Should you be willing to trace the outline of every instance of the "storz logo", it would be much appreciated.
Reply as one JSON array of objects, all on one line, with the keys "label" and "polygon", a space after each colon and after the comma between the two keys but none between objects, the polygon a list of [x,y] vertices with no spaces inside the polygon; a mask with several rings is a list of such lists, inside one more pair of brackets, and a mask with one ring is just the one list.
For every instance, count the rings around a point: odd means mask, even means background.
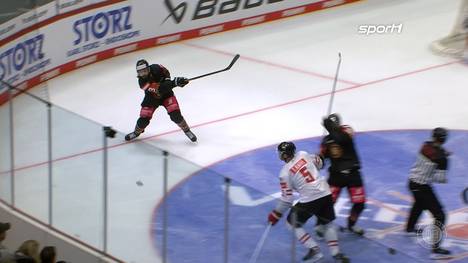
[{"label": "storz logo", "polygon": [[50,60],[43,61],[44,56],[43,49],[44,35],[42,34],[18,43],[0,54],[0,80],[5,80],[11,83],[19,80],[21,72],[25,76],[36,71],[50,63]]},{"label": "storz logo", "polygon": [[74,22],[73,29],[77,37],[74,41],[74,45],[78,45],[83,42],[87,42],[96,39],[100,39],[104,37],[110,32],[114,34],[123,31],[128,30],[132,28],[132,24],[130,23],[131,7],[127,6],[122,8],[105,12],[101,12],[94,15],[86,17],[81,19]]},{"label": "storz logo", "polygon": [[[191,18],[193,20],[201,19],[210,17],[216,14],[225,14],[241,10],[255,8],[261,6],[265,4],[271,4],[281,2],[285,0],[228,0],[224,1],[212,0],[200,0],[192,2],[196,2],[195,10]],[[175,0],[164,0],[165,5],[169,13],[169,15],[164,19],[162,23],[166,22],[169,18],[173,19],[176,24],[180,23],[183,19],[185,15],[186,11],[188,7],[188,1],[180,2],[178,4],[174,4]]]},{"label": "storz logo", "polygon": [[131,16],[132,10],[130,6],[126,6],[124,7],[106,12],[101,12],[75,21],[73,25],[73,30],[76,35],[76,39],[74,39],[73,43],[75,47],[71,50],[67,51],[67,56],[69,57],[107,45],[108,45],[134,38],[140,35],[140,30],[131,30],[133,27],[131,21]]}]

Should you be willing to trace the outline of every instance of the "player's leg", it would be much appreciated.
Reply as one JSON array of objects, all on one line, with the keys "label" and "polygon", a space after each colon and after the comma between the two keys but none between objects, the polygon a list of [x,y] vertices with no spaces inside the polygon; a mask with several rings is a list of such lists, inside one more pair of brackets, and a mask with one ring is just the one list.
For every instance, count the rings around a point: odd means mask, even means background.
[{"label": "player's leg", "polygon": [[318,260],[323,257],[319,247],[313,238],[303,227],[303,226],[307,221],[314,213],[314,202],[314,201],[307,203],[298,203],[291,208],[290,212],[287,217],[286,223],[289,229],[293,230],[296,237],[302,245],[309,249],[308,253],[304,256],[303,260],[309,262],[314,262]]},{"label": "player's leg", "polygon": [[356,225],[360,215],[364,211],[365,207],[366,198],[364,186],[362,180],[361,174],[360,174],[359,170],[354,170],[349,176],[348,192],[352,203],[353,204],[348,219],[348,224],[347,226],[350,231],[355,233],[359,235],[364,235],[364,230]]},{"label": "player's leg", "polygon": [[[335,180],[331,179],[331,175],[328,181],[330,188],[332,200],[333,203],[335,203],[339,196],[342,188],[342,187],[337,185],[340,183]],[[324,222],[319,216],[315,227],[316,235],[321,238],[325,237],[324,236],[325,228],[325,224],[328,222]]]},{"label": "player's leg", "polygon": [[[130,133],[125,136],[125,140],[129,141],[134,139],[138,137],[140,134],[144,132],[145,128],[149,125],[150,121],[151,120],[155,110],[156,110],[157,106],[142,106],[140,111],[140,115],[139,118],[136,123],[134,131]],[[141,104],[144,105],[146,104]]]},{"label": "player's leg", "polygon": [[324,236],[330,251],[330,253],[334,258],[340,262],[348,262],[349,260],[344,254],[340,252],[337,232],[335,227],[333,223],[332,223],[336,218],[334,209],[333,204],[333,200],[331,195],[329,195],[324,197],[317,200],[317,204],[320,208],[315,215],[323,222],[324,230]]},{"label": "player's leg", "polygon": [[450,251],[445,249],[441,248],[441,244],[443,240],[445,228],[445,224],[446,216],[443,210],[443,208],[438,199],[434,193],[432,187],[428,186],[425,192],[426,196],[426,206],[433,216],[435,221],[433,231],[433,247],[432,251],[431,258],[438,259],[445,256],[450,254]]},{"label": "player's leg", "polygon": [[406,232],[410,233],[414,233],[416,231],[416,227],[415,227],[418,220],[424,209],[424,192],[420,190],[420,185],[410,181],[409,184],[409,188],[414,198],[414,202],[409,215],[406,227]]},{"label": "player's leg", "polygon": [[163,101],[163,105],[166,109],[169,115],[171,120],[179,126],[179,127],[192,142],[196,142],[197,141],[197,137],[195,135],[190,129],[183,116],[182,116],[178,102],[175,96],[173,96],[168,98]]}]

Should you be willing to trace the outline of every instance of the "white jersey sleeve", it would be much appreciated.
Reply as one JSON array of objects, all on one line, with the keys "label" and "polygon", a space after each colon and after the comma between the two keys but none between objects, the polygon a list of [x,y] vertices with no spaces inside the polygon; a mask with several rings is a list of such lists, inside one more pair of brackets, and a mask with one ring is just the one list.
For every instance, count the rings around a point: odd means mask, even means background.
[{"label": "white jersey sleeve", "polygon": [[294,199],[293,195],[293,191],[297,191],[299,194],[299,202],[304,203],[312,201],[331,194],[328,184],[323,176],[321,176],[317,167],[321,167],[321,160],[318,156],[309,154],[303,151],[301,151],[296,153],[295,157],[289,162],[285,164],[280,174],[280,185],[282,194],[281,199],[284,202],[292,203]]}]

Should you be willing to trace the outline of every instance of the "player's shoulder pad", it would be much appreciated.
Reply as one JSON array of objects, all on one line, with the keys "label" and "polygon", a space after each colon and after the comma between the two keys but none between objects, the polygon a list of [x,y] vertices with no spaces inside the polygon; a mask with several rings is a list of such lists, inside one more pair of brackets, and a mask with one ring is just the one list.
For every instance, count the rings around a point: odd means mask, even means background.
[{"label": "player's shoulder pad", "polygon": [[435,159],[436,155],[436,150],[434,146],[433,142],[429,141],[425,141],[421,148],[421,154],[425,156],[431,160],[433,161]]},{"label": "player's shoulder pad", "polygon": [[162,72],[162,71],[164,67],[162,65],[158,64],[151,64],[150,66],[150,70],[161,72]]}]

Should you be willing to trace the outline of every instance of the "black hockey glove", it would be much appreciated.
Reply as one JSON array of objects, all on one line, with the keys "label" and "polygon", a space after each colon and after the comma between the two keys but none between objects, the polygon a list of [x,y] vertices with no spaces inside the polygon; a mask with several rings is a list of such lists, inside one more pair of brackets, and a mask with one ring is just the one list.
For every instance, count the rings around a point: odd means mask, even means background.
[{"label": "black hockey glove", "polygon": [[189,83],[189,80],[187,78],[183,77],[175,77],[173,80],[174,86],[176,86],[183,87]]}]

